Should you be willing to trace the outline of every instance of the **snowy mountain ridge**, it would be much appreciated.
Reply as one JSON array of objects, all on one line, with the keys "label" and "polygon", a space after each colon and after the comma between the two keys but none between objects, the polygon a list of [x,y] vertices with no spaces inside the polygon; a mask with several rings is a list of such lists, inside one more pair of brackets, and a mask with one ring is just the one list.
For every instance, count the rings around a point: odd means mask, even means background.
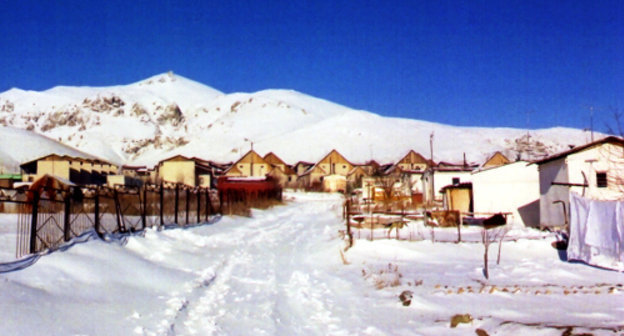
[{"label": "snowy mountain ridge", "polygon": [[[60,86],[41,92],[12,89],[0,94],[0,125],[23,129],[44,135],[61,143],[109,160],[116,163],[152,165],[164,158],[179,154],[219,161],[231,161],[237,159],[252,146],[261,155],[272,151],[290,164],[301,160],[315,162],[332,149],[336,149],[356,164],[372,159],[382,162],[394,162],[412,149],[430,157],[429,136],[433,133],[433,154],[436,161],[461,161],[465,152],[469,161],[480,162],[495,151],[501,151],[512,158],[519,157],[527,158],[542,156],[587,142],[587,135],[579,129],[558,128],[530,131],[507,128],[458,127],[417,120],[385,117],[372,113],[353,109],[294,91],[273,89],[250,93],[224,93],[205,85],[169,72],[131,84],[106,87],[78,87]],[[2,144],[0,150],[6,152],[11,149]],[[28,147],[25,151],[35,150]]]}]

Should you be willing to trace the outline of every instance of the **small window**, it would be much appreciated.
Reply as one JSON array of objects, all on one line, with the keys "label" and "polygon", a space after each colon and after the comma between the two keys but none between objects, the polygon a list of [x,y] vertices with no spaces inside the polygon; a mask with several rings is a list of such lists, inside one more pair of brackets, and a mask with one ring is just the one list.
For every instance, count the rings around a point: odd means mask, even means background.
[{"label": "small window", "polygon": [[597,172],[596,175],[597,187],[600,188],[606,188],[608,185],[607,177],[607,173],[605,172]]},{"label": "small window", "polygon": [[343,169],[346,169],[346,165],[343,165]]},{"label": "small window", "polygon": [[452,180],[452,184],[455,185],[459,184],[460,182],[460,178],[456,177],[453,177]]},{"label": "small window", "polygon": [[240,167],[241,169],[245,167],[243,165],[239,165],[239,169]]}]

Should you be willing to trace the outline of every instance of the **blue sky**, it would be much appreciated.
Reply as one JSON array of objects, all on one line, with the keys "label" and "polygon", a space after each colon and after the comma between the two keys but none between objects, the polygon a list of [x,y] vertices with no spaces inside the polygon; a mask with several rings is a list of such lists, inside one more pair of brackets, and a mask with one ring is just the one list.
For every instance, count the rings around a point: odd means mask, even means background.
[{"label": "blue sky", "polygon": [[594,107],[594,124],[598,130],[611,120],[611,109],[624,109],[624,1],[370,1],[94,1],[5,1],[0,12],[0,92],[15,87],[33,90],[43,90],[58,85],[78,85],[99,86],[130,83],[169,70],[226,92],[251,92],[269,88],[292,89],[352,107],[390,116],[405,117],[458,125],[533,128],[560,126],[584,128],[589,126],[590,107]]}]

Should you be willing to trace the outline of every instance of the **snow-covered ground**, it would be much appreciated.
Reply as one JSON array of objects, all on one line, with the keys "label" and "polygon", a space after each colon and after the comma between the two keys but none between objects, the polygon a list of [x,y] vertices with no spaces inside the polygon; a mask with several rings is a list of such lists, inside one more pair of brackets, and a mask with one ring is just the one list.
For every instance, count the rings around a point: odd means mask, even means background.
[{"label": "snow-covered ground", "polygon": [[[0,335],[471,335],[479,328],[491,335],[557,335],[587,332],[597,335],[615,335],[624,332],[624,274],[561,261],[548,236],[535,239],[520,239],[503,243],[501,265],[495,265],[497,245],[491,247],[490,280],[482,275],[483,245],[478,243],[451,243],[379,239],[372,242],[361,238],[341,256],[346,243],[340,233],[344,228],[341,213],[342,199],[338,195],[289,193],[286,205],[263,211],[254,210],[252,218],[223,217],[210,224],[185,229],[153,230],[118,241],[108,242],[93,240],[42,257],[33,265],[22,270],[0,274]],[[457,314],[469,314],[473,321],[450,328],[451,318]],[[403,306],[398,297],[405,290],[413,291],[411,305]]]}]

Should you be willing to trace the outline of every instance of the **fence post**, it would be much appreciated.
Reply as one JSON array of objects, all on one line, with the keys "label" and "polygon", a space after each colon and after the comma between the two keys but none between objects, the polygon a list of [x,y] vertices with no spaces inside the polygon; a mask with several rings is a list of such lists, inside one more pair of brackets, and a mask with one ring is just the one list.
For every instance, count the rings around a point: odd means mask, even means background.
[{"label": "fence post", "polygon": [[208,220],[208,216],[212,211],[212,204],[210,201],[210,187],[209,187],[207,188],[206,189],[206,223]]},{"label": "fence post", "polygon": [[187,186],[186,191],[186,199],[185,203],[186,214],[185,212],[186,225],[190,224],[189,223],[190,201],[189,203],[190,197],[190,191]]},{"label": "fence post", "polygon": [[71,238],[71,224],[70,220],[71,204],[71,200],[70,195],[66,195],[64,199],[64,241],[66,242],[70,240]]},{"label": "fence post", "polygon": [[[141,213],[142,227],[143,231],[146,227],[146,222],[147,202],[147,188],[145,185],[143,188],[142,210]],[[140,190],[139,188],[139,192],[140,194]]]},{"label": "fence post", "polygon": [[197,189],[196,193],[197,199],[197,223],[199,224],[201,220],[201,189]]},{"label": "fence post", "polygon": [[163,227],[164,225],[164,191],[163,184],[161,181],[160,188],[160,193],[159,197],[160,199],[160,226]]},{"label": "fence post", "polygon": [[115,188],[114,191],[114,200],[116,211],[116,218],[117,222],[118,232],[125,232],[125,226],[122,227],[121,213],[121,209],[118,196],[118,192]]},{"label": "fence post", "polygon": [[99,205],[99,190],[95,193],[94,204],[94,228],[99,237],[101,235],[100,230],[100,224]]},{"label": "fence post", "polygon": [[174,203],[175,207],[174,214],[174,222],[177,226],[178,224],[178,215],[179,197],[179,188],[178,184],[176,184],[175,189],[175,199]]},{"label": "fence post", "polygon": [[30,254],[36,253],[36,247],[37,227],[38,207],[40,196],[37,191],[32,191],[33,195],[32,207],[30,241]]},{"label": "fence post", "polygon": [[353,238],[351,230],[350,215],[350,200],[348,200],[347,199],[345,208],[346,214],[347,232],[349,239],[349,247],[352,247],[353,245]]}]

